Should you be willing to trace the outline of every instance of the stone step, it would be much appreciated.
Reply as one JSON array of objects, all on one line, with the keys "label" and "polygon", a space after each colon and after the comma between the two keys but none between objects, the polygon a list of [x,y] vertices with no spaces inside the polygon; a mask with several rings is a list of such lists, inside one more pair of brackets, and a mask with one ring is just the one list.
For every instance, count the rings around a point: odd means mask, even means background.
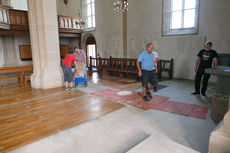
[{"label": "stone step", "polygon": [[135,146],[126,152],[127,153],[200,153],[197,151],[180,144],[175,142],[171,140],[165,136],[157,134],[155,134],[150,136]]}]

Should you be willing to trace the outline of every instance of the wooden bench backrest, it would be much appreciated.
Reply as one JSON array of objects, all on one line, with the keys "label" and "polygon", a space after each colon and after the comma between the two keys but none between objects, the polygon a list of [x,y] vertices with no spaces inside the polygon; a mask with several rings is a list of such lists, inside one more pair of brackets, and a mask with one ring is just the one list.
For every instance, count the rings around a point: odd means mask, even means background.
[{"label": "wooden bench backrest", "polygon": [[[137,73],[137,67],[136,65],[137,59],[131,58],[133,59],[125,58],[114,58],[112,57],[108,58],[104,58],[98,57],[100,58],[94,58],[90,57],[90,66],[102,68],[102,69],[105,68],[109,70],[116,71],[132,73]],[[161,72],[163,72],[165,71],[169,73],[169,78],[172,78],[173,72],[173,59],[169,60],[159,60],[158,65],[158,73],[160,78],[161,76]],[[94,66],[95,65],[92,65],[93,61],[97,61],[94,63],[98,63]]]},{"label": "wooden bench backrest", "polygon": [[133,70],[137,69],[136,64],[137,59],[127,59],[126,62],[126,70],[131,69],[129,70]]},{"label": "wooden bench backrest", "polygon": [[159,65],[160,63],[159,67],[160,65],[160,70],[165,71],[172,71],[173,69],[173,59],[169,60],[159,60]]},{"label": "wooden bench backrest", "polygon": [[110,60],[106,58],[101,58],[97,59],[99,60],[99,67],[104,68],[108,68],[110,63]]},{"label": "wooden bench backrest", "polygon": [[0,67],[0,74],[11,73],[19,72],[32,71],[33,69],[33,65],[17,65],[19,66],[14,66]]}]

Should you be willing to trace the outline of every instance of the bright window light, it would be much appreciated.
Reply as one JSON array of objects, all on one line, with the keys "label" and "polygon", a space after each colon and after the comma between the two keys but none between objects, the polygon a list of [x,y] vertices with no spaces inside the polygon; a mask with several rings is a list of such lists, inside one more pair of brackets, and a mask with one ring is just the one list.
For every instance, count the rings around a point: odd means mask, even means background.
[{"label": "bright window light", "polygon": [[195,9],[196,5],[196,0],[185,0],[185,4],[184,9],[193,9],[191,8]]},{"label": "bright window light", "polygon": [[198,33],[199,11],[199,4],[200,0],[163,0],[163,9],[162,24],[162,36],[175,35],[193,34],[197,34]]},{"label": "bright window light", "polygon": [[94,28],[96,26],[95,21],[95,4],[94,0],[82,0],[82,10],[83,14],[82,12],[83,16],[82,14],[83,20],[87,21],[86,22],[86,24],[84,28],[88,29],[89,28]]},{"label": "bright window light", "polygon": [[171,29],[191,28],[195,26],[195,12],[196,0],[172,0],[171,17]]},{"label": "bright window light", "polygon": [[175,11],[182,10],[182,0],[172,0],[172,11]]},{"label": "bright window light", "polygon": [[193,10],[185,10],[184,13],[184,28],[190,28],[195,26],[195,9],[191,9]]},{"label": "bright window light", "polygon": [[172,27],[170,28],[175,29],[181,28],[181,22],[182,12],[180,11],[176,12],[173,12],[172,15],[172,26],[171,24]]}]

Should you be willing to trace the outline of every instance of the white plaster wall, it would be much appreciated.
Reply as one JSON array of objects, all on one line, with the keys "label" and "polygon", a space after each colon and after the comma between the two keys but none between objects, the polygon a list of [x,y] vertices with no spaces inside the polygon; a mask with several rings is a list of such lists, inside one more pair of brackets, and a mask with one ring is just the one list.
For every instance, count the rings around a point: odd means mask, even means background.
[{"label": "white plaster wall", "polygon": [[[92,33],[94,36],[96,40],[97,46],[97,53],[102,57],[110,57],[108,56],[117,57],[122,57],[123,55],[123,47],[122,34],[122,14],[117,12],[113,11],[113,1],[97,0],[95,1],[96,21],[96,28],[94,31],[86,32],[83,35],[83,39],[85,34]],[[86,42],[82,41],[83,45],[81,46],[85,47],[84,43]]]},{"label": "white plaster wall", "polygon": [[0,35],[0,67],[3,67],[5,63],[4,56],[3,47],[2,42],[2,38]]},{"label": "white plaster wall", "polygon": [[27,11],[28,9],[27,4],[27,0],[11,0],[11,6],[14,8],[12,9],[23,10]]},{"label": "white plaster wall", "polygon": [[17,62],[18,60],[19,65],[29,65],[33,64],[32,61],[33,60],[26,61],[22,61],[20,58],[19,45],[31,45],[30,42],[30,37],[28,36],[14,36],[15,51]]},{"label": "white plaster wall", "polygon": [[8,0],[2,0],[2,5],[9,6],[10,6],[10,1]]},{"label": "white plaster wall", "polygon": [[[109,1],[101,0],[97,0],[95,1],[96,7],[95,5],[96,17],[96,29],[92,31],[86,31],[83,33],[82,38],[84,38],[84,35],[88,33],[92,33],[94,36],[96,40],[97,44],[97,51],[101,57],[107,57],[111,56],[116,57],[122,57],[123,55],[123,50],[122,31],[122,14],[113,11],[113,2]],[[81,1],[79,0],[68,0],[68,5],[64,4],[63,0],[57,0],[57,10],[58,14],[62,15],[71,16],[81,16]],[[60,44],[64,43],[65,41],[62,37],[60,40]],[[82,42],[83,49],[85,50],[85,42]],[[72,43],[69,43],[74,45],[73,40]]]},{"label": "white plaster wall", "polygon": [[199,50],[203,48],[203,43],[207,40],[211,40],[213,43],[213,49],[217,50],[218,53],[230,53],[230,48],[229,50],[228,44],[230,41],[230,27],[229,29],[230,21],[230,9],[229,11],[230,1],[228,0],[222,0],[218,1],[214,0],[204,1],[200,0],[200,11],[199,34],[197,35],[171,36],[161,36],[162,10],[162,0],[149,0],[141,1],[137,0],[129,1],[128,20],[128,57],[132,57],[136,58],[141,51],[145,48],[146,43],[151,42],[155,43],[156,50],[158,50],[161,59],[174,59],[174,78],[194,79],[194,67],[196,56]]},{"label": "white plaster wall", "polygon": [[68,16],[81,17],[81,0],[68,0],[67,6],[66,4],[65,4],[63,0],[56,0],[57,4],[57,14],[60,15]]}]

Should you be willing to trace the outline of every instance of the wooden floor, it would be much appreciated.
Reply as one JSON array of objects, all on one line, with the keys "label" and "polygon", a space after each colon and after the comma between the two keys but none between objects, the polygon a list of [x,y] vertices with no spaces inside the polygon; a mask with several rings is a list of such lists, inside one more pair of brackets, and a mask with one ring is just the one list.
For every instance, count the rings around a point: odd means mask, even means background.
[{"label": "wooden floor", "polygon": [[[7,84],[0,89],[0,152],[6,152],[54,134],[58,132],[88,121],[95,119],[105,114],[121,108],[123,105],[112,102],[96,96],[94,96],[76,89],[72,91],[65,91],[63,87],[45,90],[40,90],[32,89],[29,84],[26,87],[17,83],[10,83],[12,84]],[[123,81],[116,77],[114,78],[109,78],[101,79],[94,75],[93,77],[89,79],[91,83],[107,86],[115,87],[135,82],[132,80]]]}]

